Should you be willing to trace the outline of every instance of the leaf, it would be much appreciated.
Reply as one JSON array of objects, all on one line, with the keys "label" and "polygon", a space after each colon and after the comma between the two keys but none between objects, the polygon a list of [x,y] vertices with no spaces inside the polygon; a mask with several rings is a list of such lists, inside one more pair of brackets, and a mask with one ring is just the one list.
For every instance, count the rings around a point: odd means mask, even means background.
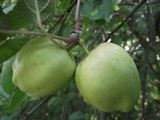
[{"label": "leaf", "polygon": [[12,11],[16,4],[17,3],[12,3],[12,4],[3,8],[3,12],[6,14],[7,14],[11,11]]},{"label": "leaf", "polygon": [[9,99],[9,95],[5,92],[1,86],[0,87],[0,97],[5,99]]},{"label": "leaf", "polygon": [[64,102],[64,99],[63,98],[58,96],[53,96],[55,97],[52,97],[49,101],[47,105],[50,107],[51,106],[55,107]]},{"label": "leaf", "polygon": [[24,13],[24,12],[21,7],[21,0],[19,0],[15,6],[12,11],[7,14],[8,19],[9,23],[9,29],[18,29],[23,28],[29,24],[29,22],[27,18]]},{"label": "leaf", "polygon": [[80,111],[72,113],[69,117],[69,120],[84,120],[85,118],[84,114]]},{"label": "leaf", "polygon": [[2,72],[1,75],[2,87],[4,90],[6,92],[11,95],[12,94],[15,87],[13,83],[12,82],[12,63],[14,59],[14,57],[13,57],[7,61],[3,64]]},{"label": "leaf", "polygon": [[58,7],[61,11],[65,11],[67,9],[71,2],[74,2],[71,0],[65,0],[67,1],[62,0],[60,5]]},{"label": "leaf", "polygon": [[[42,22],[46,22],[47,20],[52,21],[52,18],[55,12],[55,0],[38,0],[38,5],[40,12],[40,14]],[[20,6],[21,11],[23,11],[23,14],[31,21],[37,24],[37,15],[35,2],[32,0],[19,0]]]},{"label": "leaf", "polygon": [[22,92],[22,91],[17,88],[17,89],[13,95],[11,99],[10,108],[13,112],[15,110],[19,108],[17,107],[21,107],[20,106],[25,99],[26,95],[26,94]]},{"label": "leaf", "polygon": [[115,34],[117,35],[113,36],[112,40],[112,44],[113,43],[120,45],[122,44],[122,39],[120,35],[119,34]]},{"label": "leaf", "polygon": [[105,20],[108,19],[111,14],[113,10],[113,1],[111,0],[87,0],[83,1],[83,2],[81,10],[82,16],[86,17],[92,20],[105,19]]},{"label": "leaf", "polygon": [[19,51],[22,46],[31,38],[28,37],[20,37],[16,38],[10,39],[1,44],[0,45],[0,64],[2,64],[2,63],[10,58]]}]

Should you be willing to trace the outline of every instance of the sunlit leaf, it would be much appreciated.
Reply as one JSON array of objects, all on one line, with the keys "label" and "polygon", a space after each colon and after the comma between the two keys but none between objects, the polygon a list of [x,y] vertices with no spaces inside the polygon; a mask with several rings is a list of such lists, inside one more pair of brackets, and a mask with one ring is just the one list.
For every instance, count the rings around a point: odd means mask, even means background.
[{"label": "sunlit leaf", "polygon": [[13,83],[12,82],[12,63],[14,59],[15,58],[12,58],[8,60],[9,61],[4,62],[1,75],[2,86],[5,92],[9,93],[7,94],[12,94],[15,87]]}]

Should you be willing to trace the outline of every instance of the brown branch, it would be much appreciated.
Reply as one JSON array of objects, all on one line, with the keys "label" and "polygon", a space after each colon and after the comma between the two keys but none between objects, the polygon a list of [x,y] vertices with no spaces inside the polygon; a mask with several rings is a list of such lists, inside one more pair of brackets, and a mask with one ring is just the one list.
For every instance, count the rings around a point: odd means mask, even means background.
[{"label": "brown branch", "polygon": [[128,16],[122,21],[120,25],[116,28],[107,36],[106,37],[105,41],[109,41],[107,40],[110,39],[112,35],[120,29],[127,21],[140,7],[148,0],[142,0],[139,4],[135,6]]},{"label": "brown branch", "polygon": [[82,32],[81,33],[80,19],[80,12],[81,0],[77,0],[77,3],[75,17],[75,21],[74,25],[73,30],[70,36],[70,41],[71,43],[75,43],[78,42]]},{"label": "brown branch", "polygon": [[80,10],[81,0],[77,0],[77,5],[76,9],[75,20],[76,22],[80,22]]},{"label": "brown branch", "polygon": [[74,0],[66,11],[63,18],[61,20],[61,24],[59,28],[59,32],[58,30],[57,35],[63,28],[63,26],[67,18],[67,17],[71,12],[71,11],[76,3],[76,0]]},{"label": "brown branch", "polygon": [[[58,24],[63,24],[67,18],[67,17],[70,13],[76,3],[76,0],[74,0],[70,5],[64,12],[62,15],[57,15],[60,17],[58,21],[51,29],[54,29]],[[55,16],[56,16],[56,15],[55,14]],[[63,25],[61,25],[61,26],[62,26]],[[50,29],[50,31],[51,31],[51,30]]]},{"label": "brown branch", "polygon": [[150,65],[149,67],[150,59],[150,47],[151,41],[153,37],[152,33],[152,29],[150,29],[152,25],[151,20],[151,14],[150,7],[149,5],[151,4],[147,4],[147,13],[146,18],[147,16],[148,27],[147,25],[148,29],[148,35],[149,41],[147,42],[146,53],[146,59],[145,57],[146,61],[146,65],[144,66],[143,75],[142,73],[143,78],[141,82],[142,83],[141,88],[142,94],[143,98],[142,96],[141,110],[142,118],[140,119],[145,120],[146,120],[146,110],[145,103],[147,95],[146,94],[147,90],[146,92],[147,77],[149,69]]}]

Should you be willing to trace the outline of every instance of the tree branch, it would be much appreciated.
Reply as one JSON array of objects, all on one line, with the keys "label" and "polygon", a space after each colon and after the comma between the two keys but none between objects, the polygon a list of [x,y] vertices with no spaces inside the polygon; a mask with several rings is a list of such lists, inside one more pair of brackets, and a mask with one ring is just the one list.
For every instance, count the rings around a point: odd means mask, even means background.
[{"label": "tree branch", "polygon": [[105,41],[109,41],[107,40],[110,39],[112,35],[120,29],[132,15],[144,4],[147,0],[142,0],[139,4],[135,6],[128,16],[122,21],[120,25],[116,28],[107,36],[106,37]]},{"label": "tree branch", "polygon": [[[73,1],[70,5],[64,12],[62,15],[59,15],[60,17],[58,21],[49,31],[53,31],[51,30],[54,29],[58,24],[63,24],[65,21],[67,17],[73,8],[76,3],[76,0],[73,0]],[[61,26],[62,26],[63,25],[61,25]]]},{"label": "tree branch", "polygon": [[143,96],[142,99],[141,106],[141,110],[142,118],[140,119],[145,120],[146,120],[146,108],[145,103],[147,95],[146,96],[146,91],[147,77],[149,69],[150,65],[149,67],[150,59],[150,46],[152,38],[153,38],[152,31],[151,26],[152,28],[151,17],[150,4],[151,3],[147,4],[147,16],[146,14],[148,26],[146,27],[148,27],[148,31],[146,32],[148,32],[148,36],[149,40],[147,43],[146,52],[146,56],[145,61],[146,59],[146,66],[145,64],[143,71],[143,75],[142,73],[143,77],[141,83],[142,83],[141,87],[142,95]]},{"label": "tree branch", "polygon": [[[0,30],[0,33],[9,34],[20,34],[31,35],[35,35],[46,36],[46,34],[45,33],[37,32],[29,31],[15,30]],[[63,36],[58,36],[53,34],[49,34],[51,37],[56,39],[61,40],[65,42],[66,42],[70,39],[69,38],[61,37]]]},{"label": "tree branch", "polygon": [[[122,6],[133,6],[137,4],[132,3],[120,3],[117,5]],[[160,1],[152,1],[154,2],[150,2],[150,5],[160,4]]]},{"label": "tree branch", "polygon": [[73,43],[74,43],[78,42],[80,37],[82,33],[80,23],[80,12],[81,0],[77,0],[76,12],[75,17],[75,21],[74,25],[73,30],[70,36],[70,41],[68,42]]}]

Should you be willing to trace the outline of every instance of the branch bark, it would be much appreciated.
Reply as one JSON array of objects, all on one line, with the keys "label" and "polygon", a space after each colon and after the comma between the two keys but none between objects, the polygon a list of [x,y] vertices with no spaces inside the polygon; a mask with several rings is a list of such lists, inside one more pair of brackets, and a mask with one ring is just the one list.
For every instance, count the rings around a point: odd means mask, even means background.
[{"label": "branch bark", "polygon": [[73,0],[73,1],[70,5],[64,12],[62,15],[59,16],[61,16],[58,21],[49,31],[55,30],[54,29],[57,25],[61,24],[60,29],[59,27],[59,32],[62,27],[64,23],[67,18],[67,17],[70,13],[74,7],[76,3],[76,0]]},{"label": "branch bark", "polygon": [[151,14],[150,3],[147,3],[147,15],[146,15],[148,26],[147,25],[148,29],[147,33],[148,31],[148,35],[149,41],[145,43],[147,43],[146,50],[146,59],[145,57],[146,61],[146,65],[144,67],[142,73],[143,71],[142,75],[142,79],[141,83],[142,83],[141,87],[142,95],[141,110],[142,118],[140,119],[145,120],[146,120],[146,108],[145,103],[147,98],[146,91],[147,78],[149,70],[150,56],[150,47],[151,41],[153,41],[152,39],[154,38],[154,34],[152,34],[152,25]]},{"label": "branch bark", "polygon": [[122,21],[120,25],[113,30],[108,36],[106,36],[105,42],[109,40],[107,39],[110,39],[113,35],[113,34],[119,30],[127,21],[140,7],[148,0],[143,0],[136,6],[135,6],[128,16]]},{"label": "branch bark", "polygon": [[80,37],[82,33],[80,22],[80,12],[81,0],[77,0],[76,12],[75,17],[75,21],[74,25],[73,30],[69,38],[70,38],[70,43],[77,43],[78,42]]}]

